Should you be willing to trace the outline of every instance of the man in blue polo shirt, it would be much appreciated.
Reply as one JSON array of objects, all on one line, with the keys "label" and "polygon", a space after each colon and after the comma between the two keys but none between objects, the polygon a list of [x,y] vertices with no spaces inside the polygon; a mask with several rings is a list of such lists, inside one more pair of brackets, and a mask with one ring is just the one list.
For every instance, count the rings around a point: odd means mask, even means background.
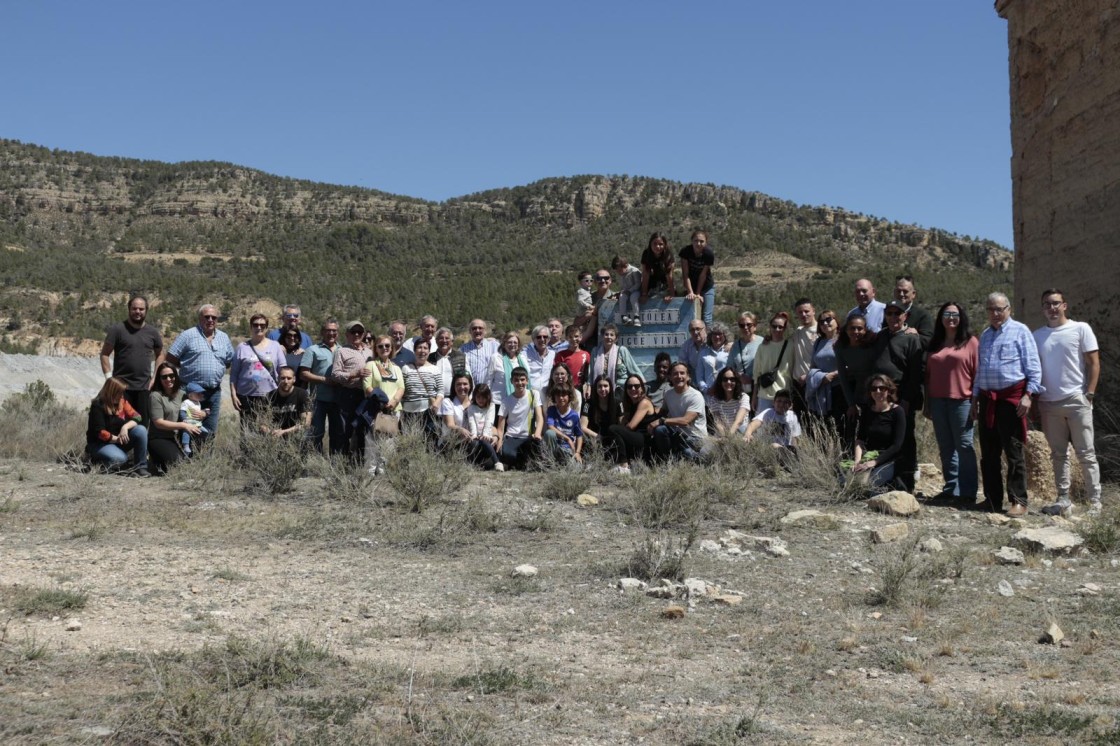
[{"label": "man in blue polo shirt", "polygon": [[335,318],[329,318],[321,326],[321,342],[305,348],[299,368],[299,378],[308,384],[308,392],[313,400],[312,418],[309,439],[311,444],[322,454],[324,435],[329,433],[329,454],[340,454],[345,448],[345,437],[341,411],[339,407],[334,383],[330,378],[334,354],[338,347],[339,324]]},{"label": "man in blue polo shirt", "polygon": [[198,325],[182,332],[172,344],[166,356],[166,360],[178,366],[180,382],[184,385],[197,382],[204,390],[204,398],[199,403],[202,408],[210,410],[203,422],[205,438],[211,438],[217,430],[221,401],[221,384],[235,353],[228,336],[217,328],[218,312],[214,305],[204,304],[198,309]]}]

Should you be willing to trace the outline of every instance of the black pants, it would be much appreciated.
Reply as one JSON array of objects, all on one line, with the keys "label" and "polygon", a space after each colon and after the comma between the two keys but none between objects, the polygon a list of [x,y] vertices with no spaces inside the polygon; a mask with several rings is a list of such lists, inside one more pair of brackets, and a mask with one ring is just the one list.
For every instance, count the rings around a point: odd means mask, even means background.
[{"label": "black pants", "polygon": [[356,422],[356,411],[363,399],[363,393],[360,389],[338,388],[336,392],[336,400],[343,427],[343,442],[342,455],[360,460],[364,459],[365,428]]},{"label": "black pants", "polygon": [[[1025,428],[1023,418],[1018,417],[1016,404],[1006,400],[990,400],[981,396],[978,414],[977,429],[981,451],[981,472],[984,495],[995,509],[1002,508],[1004,500],[1004,485],[1001,460],[1001,455],[1006,456],[1008,464],[1006,486],[1007,496],[1013,503],[1027,505],[1027,477],[1025,461]],[[994,407],[994,428],[985,426],[988,411]]]},{"label": "black pants", "polygon": [[149,438],[148,446],[150,467],[153,473],[162,474],[166,473],[168,467],[173,465],[184,457],[177,441],[172,438]]},{"label": "black pants", "polygon": [[922,409],[922,402],[919,398],[914,404],[909,406],[906,412],[906,427],[902,447],[895,461],[895,477],[907,492],[913,493],[915,489],[915,474],[917,469],[916,414]]},{"label": "black pants", "polygon": [[132,406],[141,417],[141,424],[146,428],[151,429],[150,420],[150,393],[149,389],[135,390],[130,389],[125,391],[124,396],[125,400]]},{"label": "black pants", "polygon": [[612,454],[616,463],[629,463],[643,459],[647,445],[647,438],[645,432],[641,430],[632,430],[621,424],[613,424],[608,429],[613,452]]}]

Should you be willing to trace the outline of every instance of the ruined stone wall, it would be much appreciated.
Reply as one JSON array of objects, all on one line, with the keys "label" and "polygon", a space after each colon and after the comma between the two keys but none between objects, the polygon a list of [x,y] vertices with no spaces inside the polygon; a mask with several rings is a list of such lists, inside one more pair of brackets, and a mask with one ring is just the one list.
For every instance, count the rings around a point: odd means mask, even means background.
[{"label": "ruined stone wall", "polygon": [[[1091,323],[1097,331],[1106,364],[1120,362],[1120,236],[1120,0],[996,0],[996,11],[1008,21],[1010,78],[1015,269],[1015,316],[1033,328],[1041,324],[1040,295],[1045,288],[1058,287],[1067,292],[1071,317]],[[1105,367],[1106,380],[1118,369]],[[1115,381],[1111,391],[1120,390]]]}]

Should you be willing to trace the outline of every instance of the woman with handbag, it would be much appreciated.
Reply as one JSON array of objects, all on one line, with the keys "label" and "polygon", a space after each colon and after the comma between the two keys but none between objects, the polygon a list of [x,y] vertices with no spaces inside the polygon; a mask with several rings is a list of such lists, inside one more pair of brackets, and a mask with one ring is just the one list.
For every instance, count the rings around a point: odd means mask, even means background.
[{"label": "woman with handbag", "polygon": [[267,338],[268,318],[262,314],[254,314],[250,319],[251,337],[236,347],[231,366],[230,377],[230,388],[231,400],[236,411],[240,413],[242,429],[249,428],[257,418],[266,416],[268,407],[267,395],[278,388],[277,376],[279,369],[287,364],[286,352],[279,342]]},{"label": "woman with handbag", "polygon": [[755,384],[752,395],[754,405],[752,409],[756,413],[772,408],[774,395],[779,391],[791,389],[792,350],[788,350],[789,340],[786,335],[790,323],[788,314],[783,311],[774,315],[769,322],[770,333],[763,340],[755,355],[750,375]]},{"label": "woman with handbag", "polygon": [[[372,432],[374,438],[392,437],[399,434],[399,413],[405,390],[404,376],[400,367],[392,361],[393,339],[386,335],[380,335],[374,341],[374,358],[366,364],[366,374],[363,380],[363,390],[367,398],[377,389],[386,396],[387,402],[375,417]],[[377,472],[382,468],[380,463],[375,463],[374,468]]]}]

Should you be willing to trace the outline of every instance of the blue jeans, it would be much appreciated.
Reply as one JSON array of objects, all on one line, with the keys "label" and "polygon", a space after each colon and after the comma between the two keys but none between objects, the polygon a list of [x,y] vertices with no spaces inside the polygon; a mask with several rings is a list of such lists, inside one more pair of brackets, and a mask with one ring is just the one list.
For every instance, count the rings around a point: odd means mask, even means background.
[{"label": "blue jeans", "polygon": [[508,467],[516,469],[524,469],[528,463],[540,454],[540,442],[529,436],[522,437],[514,436],[507,436],[503,440],[499,456],[501,461]]},{"label": "blue jeans", "polygon": [[203,442],[213,437],[216,432],[219,419],[221,400],[221,386],[214,389],[207,389],[203,398],[199,405],[204,409],[209,409],[210,413],[202,420],[203,433],[198,436],[199,442]]},{"label": "blue jeans", "polygon": [[336,401],[323,401],[316,399],[313,404],[311,424],[309,439],[314,447],[319,453],[323,454],[323,439],[326,434],[329,439],[329,453],[333,455],[343,451],[345,443],[344,429],[341,411]]},{"label": "blue jeans", "polygon": [[702,311],[702,319],[706,326],[710,327],[713,322],[713,316],[715,297],[716,292],[714,282],[711,287],[702,293],[703,300]]},{"label": "blue jeans", "polygon": [[127,451],[133,451],[134,467],[139,468],[147,468],[148,460],[148,431],[144,426],[138,425],[128,431],[129,442],[122,445],[107,443],[87,446],[87,450],[93,460],[111,467],[121,467],[129,461]]},{"label": "blue jeans", "polygon": [[692,461],[698,461],[701,457],[701,445],[698,439],[694,437],[685,429],[677,426],[661,425],[653,429],[653,443],[656,454],[661,458],[680,457]]},{"label": "blue jeans", "polygon": [[941,465],[945,484],[943,491],[964,498],[975,498],[978,490],[978,477],[976,456],[973,444],[973,424],[970,418],[971,400],[959,400],[944,398],[931,398],[928,404],[939,449]]}]

